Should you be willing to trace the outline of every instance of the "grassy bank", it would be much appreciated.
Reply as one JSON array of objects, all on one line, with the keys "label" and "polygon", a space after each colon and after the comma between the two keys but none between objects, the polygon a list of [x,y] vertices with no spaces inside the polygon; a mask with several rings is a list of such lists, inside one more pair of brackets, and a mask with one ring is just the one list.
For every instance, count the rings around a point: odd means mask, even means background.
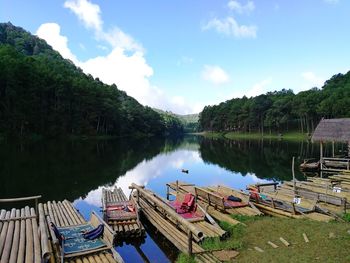
[{"label": "grassy bank", "polygon": [[[350,225],[346,223],[332,222],[328,223],[305,220],[288,219],[268,217],[258,217],[253,219],[248,217],[237,218],[245,223],[247,227],[238,225],[232,226],[224,223],[223,228],[230,232],[231,236],[227,239],[223,241],[216,239],[208,240],[201,245],[207,249],[218,249],[222,248],[229,249],[237,249],[240,253],[235,262],[247,263],[256,262],[266,263],[271,262],[350,262],[350,255],[348,251],[350,244]],[[193,259],[181,254],[177,262],[183,263],[192,262]],[[291,245],[287,247],[280,242],[279,237],[286,239]],[[269,240],[279,246],[274,249],[267,243]],[[307,236],[310,243],[306,243],[302,235],[304,232]],[[258,252],[253,247],[260,247],[264,252]]]},{"label": "grassy bank", "polygon": [[255,132],[250,133],[234,132],[204,132],[198,134],[211,138],[217,138],[238,139],[274,139],[295,140],[307,140],[308,138],[307,134],[305,134],[297,132],[290,132],[281,134],[273,133],[265,133],[263,134]]}]

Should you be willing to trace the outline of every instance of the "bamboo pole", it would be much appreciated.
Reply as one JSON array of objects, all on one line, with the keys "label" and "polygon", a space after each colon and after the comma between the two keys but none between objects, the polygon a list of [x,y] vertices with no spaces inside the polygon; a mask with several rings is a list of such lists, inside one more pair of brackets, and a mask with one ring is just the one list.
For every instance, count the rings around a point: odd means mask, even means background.
[{"label": "bamboo pole", "polygon": [[[33,254],[34,250],[33,237],[33,233],[32,224],[30,219],[26,219],[26,239],[25,258],[25,262],[34,262],[34,256]],[[25,209],[25,214],[26,216],[30,216],[30,210],[28,206],[26,206]]]},{"label": "bamboo pole", "polygon": [[0,203],[7,202],[13,202],[26,201],[38,199],[42,197],[43,196],[40,195],[36,196],[24,197],[18,198],[14,198],[0,199]]},{"label": "bamboo pole", "polygon": [[[19,244],[17,260],[17,263],[22,263],[24,262],[25,250],[25,245],[26,235],[25,237],[26,229],[26,220],[22,219],[20,223],[20,227]],[[21,210],[21,217],[24,217],[25,215],[25,210],[23,207]]]},{"label": "bamboo pole", "polygon": [[[40,263],[41,261],[41,255],[40,242],[38,228],[37,222],[35,218],[33,218],[32,220],[31,218],[33,232],[34,250],[34,262],[36,263]],[[31,216],[36,216],[34,208],[30,208]]]},{"label": "bamboo pole", "polygon": [[203,237],[203,233],[201,232],[185,219],[180,216],[166,204],[159,199],[154,196],[146,191],[141,187],[133,183],[132,182],[131,188],[137,189],[145,198],[150,200],[155,203],[159,207],[163,209],[167,214],[167,215],[171,217],[182,225],[187,229],[189,230],[199,238]]},{"label": "bamboo pole", "polygon": [[[0,238],[0,255],[1,255],[5,244],[7,231],[9,223],[8,221],[5,221],[3,224],[1,231]],[[9,219],[10,217],[10,211],[7,211],[5,217],[5,219]]]},{"label": "bamboo pole", "polygon": [[[5,241],[5,245],[4,245],[2,254],[0,253],[1,254],[1,258],[0,262],[3,263],[8,263],[10,255],[12,244],[13,237],[14,233],[15,222],[14,221],[10,221],[8,224],[8,226]],[[15,218],[16,216],[16,210],[14,207],[11,211],[10,218]]]},{"label": "bamboo pole", "polygon": [[44,211],[43,205],[41,202],[38,206],[39,214],[39,220],[40,236],[40,240],[42,252],[41,251],[42,258],[47,259],[51,256],[51,251],[49,248],[49,241],[47,227]]},{"label": "bamboo pole", "polygon": [[[20,224],[21,224],[20,220],[16,220],[15,223],[15,227],[13,239],[13,244],[11,249],[10,260],[9,258],[9,263],[16,263],[16,261],[18,253],[19,246],[20,230]],[[21,212],[18,208],[16,211],[16,217],[20,217],[21,216]]]},{"label": "bamboo pole", "polygon": [[1,220],[5,218],[6,212],[6,210],[2,209],[0,213],[0,232],[1,234],[2,226],[3,226],[3,222]]}]

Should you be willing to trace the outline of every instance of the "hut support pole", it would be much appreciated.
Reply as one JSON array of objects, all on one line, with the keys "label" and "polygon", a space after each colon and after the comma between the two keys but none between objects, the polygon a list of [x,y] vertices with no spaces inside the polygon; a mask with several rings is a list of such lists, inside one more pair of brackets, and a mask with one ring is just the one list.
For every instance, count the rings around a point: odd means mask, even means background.
[{"label": "hut support pole", "polygon": [[348,157],[350,157],[350,141],[348,141]]},{"label": "hut support pole", "polygon": [[192,253],[192,233],[189,229],[188,234],[188,253],[191,257]]},{"label": "hut support pole", "polygon": [[320,141],[320,158],[321,172],[323,169],[323,143],[324,142]]},{"label": "hut support pole", "polygon": [[293,155],[292,162],[292,170],[293,180],[293,184],[294,198],[296,194],[296,182],[295,177],[294,164],[295,158]]},{"label": "hut support pole", "polygon": [[335,143],[336,142],[332,141],[332,156],[334,159],[335,155]]}]

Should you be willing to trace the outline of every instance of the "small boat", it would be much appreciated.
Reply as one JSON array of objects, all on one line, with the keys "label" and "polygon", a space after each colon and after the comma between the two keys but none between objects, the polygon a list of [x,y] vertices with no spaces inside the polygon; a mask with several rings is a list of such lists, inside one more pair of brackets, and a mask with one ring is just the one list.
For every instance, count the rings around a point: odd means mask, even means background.
[{"label": "small boat", "polygon": [[315,159],[305,159],[303,163],[301,164],[300,165],[300,170],[303,171],[318,171],[320,168],[320,163],[319,161],[315,161]]}]

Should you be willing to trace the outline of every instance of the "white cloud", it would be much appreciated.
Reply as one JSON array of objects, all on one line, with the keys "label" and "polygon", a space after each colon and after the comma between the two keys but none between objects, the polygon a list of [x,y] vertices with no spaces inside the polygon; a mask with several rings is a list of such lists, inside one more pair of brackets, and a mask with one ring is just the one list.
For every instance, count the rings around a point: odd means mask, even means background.
[{"label": "white cloud", "polygon": [[255,8],[254,2],[252,1],[247,1],[247,3],[246,4],[242,4],[238,1],[236,0],[232,0],[228,2],[228,8],[231,10],[236,12],[240,14],[247,13],[248,13],[252,12]]},{"label": "white cloud", "polygon": [[303,72],[301,75],[302,77],[306,82],[303,86],[302,88],[303,90],[313,88],[311,87],[316,87],[320,88],[324,85],[325,79],[317,76],[312,72],[308,71],[310,72]]},{"label": "white cloud", "polygon": [[229,75],[220,67],[216,65],[204,65],[204,68],[202,72],[202,78],[207,81],[209,81],[214,84],[217,85],[219,85],[227,83],[229,80]]},{"label": "white cloud", "polygon": [[254,25],[239,25],[237,21],[232,17],[228,17],[225,19],[221,19],[215,18],[209,21],[206,25],[202,27],[202,30],[208,30],[213,29],[217,31],[219,33],[223,34],[227,36],[239,38],[256,38],[257,34],[257,27]]},{"label": "white cloud", "polygon": [[64,7],[70,9],[73,13],[77,15],[78,17],[83,23],[87,28],[91,29],[91,28],[98,31],[101,31],[103,22],[100,16],[100,7],[96,4],[94,4],[86,0],[68,0],[64,3]]},{"label": "white cloud", "polygon": [[68,59],[72,61],[76,64],[78,63],[78,59],[76,57],[70,50],[68,47],[68,41],[67,37],[61,35],[60,32],[60,27],[58,24],[54,23],[46,23],[41,25],[38,29],[36,33],[36,35],[43,39],[45,39],[49,45],[50,45],[57,51],[63,56],[61,57]]},{"label": "white cloud", "polygon": [[257,96],[266,93],[268,91],[267,86],[271,84],[272,80],[271,78],[267,78],[253,85],[253,87],[246,92],[244,92],[244,96],[245,95],[248,97]]}]

